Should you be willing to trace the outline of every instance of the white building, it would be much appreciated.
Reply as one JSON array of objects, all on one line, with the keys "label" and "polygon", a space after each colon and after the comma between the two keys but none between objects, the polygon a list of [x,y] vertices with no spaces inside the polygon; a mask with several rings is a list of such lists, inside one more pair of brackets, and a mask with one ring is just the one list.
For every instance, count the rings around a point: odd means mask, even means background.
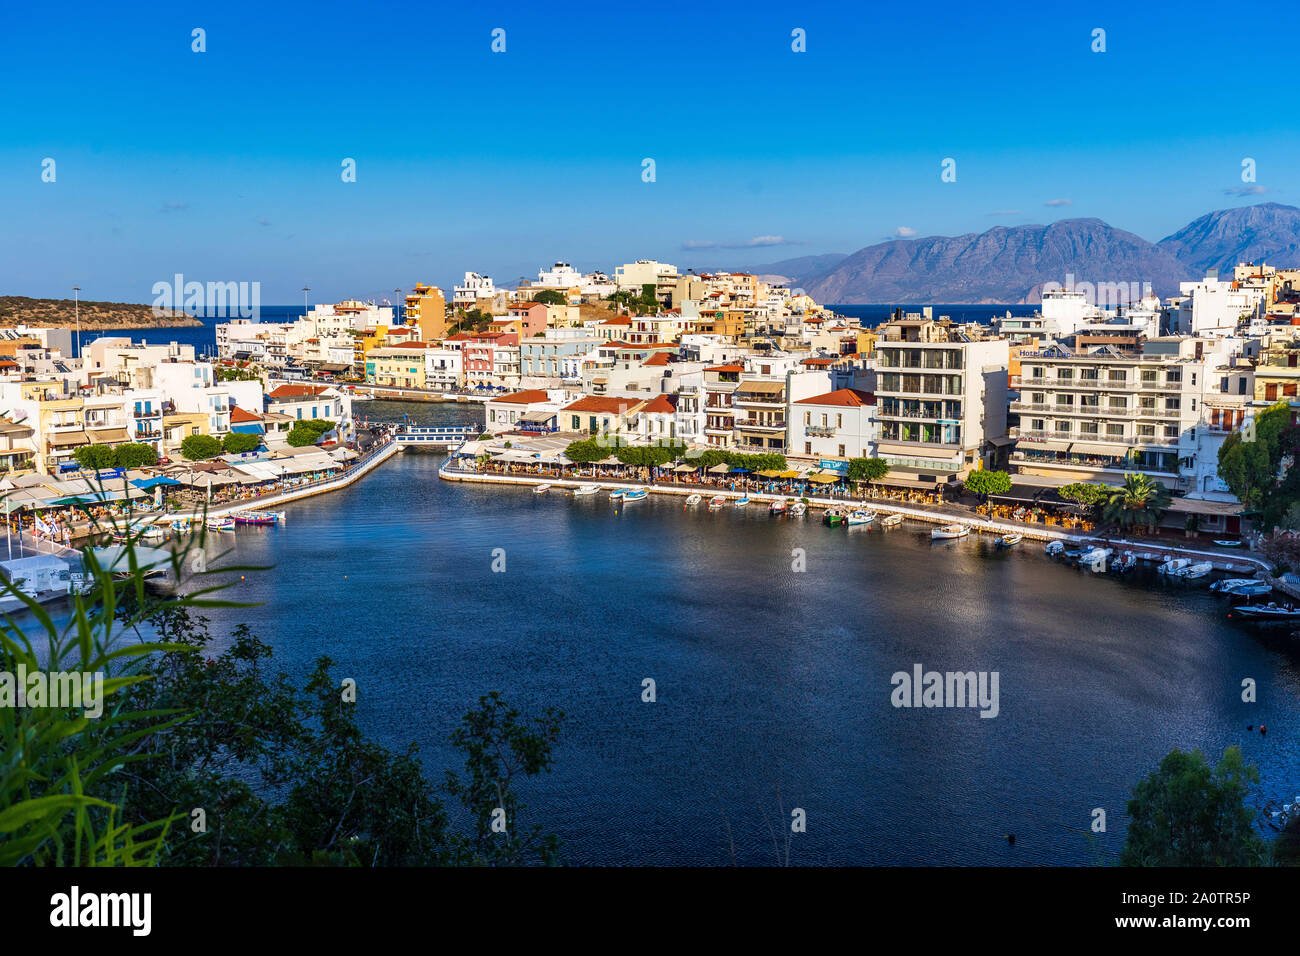
[{"label": "white building", "polygon": [[464,272],[463,284],[453,287],[453,307],[468,311],[479,307],[479,299],[494,300],[500,291],[495,286],[491,277],[473,272]]},{"label": "white building", "polygon": [[1205,336],[1226,336],[1234,334],[1240,322],[1255,323],[1263,319],[1267,295],[1266,287],[1258,286],[1241,287],[1238,283],[1218,280],[1216,270],[1210,270],[1205,278],[1197,282],[1180,283],[1181,301],[1177,315],[1175,331],[1182,335]]},{"label": "white building", "polygon": [[879,438],[879,425],[875,418],[876,396],[870,393],[852,388],[842,388],[831,392],[795,400],[789,420],[789,455],[796,457],[840,460],[876,456],[876,444]]}]

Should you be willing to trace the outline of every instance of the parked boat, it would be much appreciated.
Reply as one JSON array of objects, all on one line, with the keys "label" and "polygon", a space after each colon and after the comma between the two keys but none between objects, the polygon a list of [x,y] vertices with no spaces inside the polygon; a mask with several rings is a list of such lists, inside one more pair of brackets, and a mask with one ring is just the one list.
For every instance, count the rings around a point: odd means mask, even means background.
[{"label": "parked boat", "polygon": [[1170,575],[1185,568],[1189,567],[1192,563],[1190,559],[1174,558],[1170,558],[1163,563],[1157,568],[1158,572],[1164,575]]},{"label": "parked boat", "polygon": [[271,525],[284,521],[285,512],[261,511],[244,511],[235,513],[231,516],[236,524],[263,525]]},{"label": "parked boat", "polygon": [[602,488],[597,484],[584,484],[573,490],[572,494],[575,496],[586,496],[598,494]]},{"label": "parked boat", "polygon": [[1242,546],[1242,542],[1239,540],[1227,540],[1215,539],[1213,543],[1221,547],[1233,548]]},{"label": "parked boat", "polygon": [[952,539],[966,536],[971,532],[969,526],[957,523],[952,523],[932,530],[931,535],[932,540]]},{"label": "parked boat", "polygon": [[1044,549],[1046,554],[1050,556],[1059,556],[1064,554],[1065,550],[1065,543],[1059,540],[1052,540],[1047,543]]},{"label": "parked boat", "polygon": [[638,501],[644,499],[648,496],[647,490],[643,488],[627,490],[622,497],[622,502]]},{"label": "parked boat", "polygon": [[1023,535],[1019,533],[1008,533],[997,540],[997,547],[1002,548],[1012,548],[1023,540]]},{"label": "parked boat", "polygon": [[1300,608],[1281,605],[1271,602],[1265,605],[1244,605],[1233,608],[1229,613],[1229,617],[1241,617],[1254,620],[1268,620],[1289,621],[1300,620]]},{"label": "parked boat", "polygon": [[802,517],[807,512],[807,505],[800,501],[791,505],[788,510],[791,517]]},{"label": "parked boat", "polygon": [[1256,578],[1223,578],[1211,584],[1209,590],[1216,592],[1223,592],[1228,593],[1235,592],[1237,588],[1260,583]]},{"label": "parked boat", "polygon": [[621,499],[628,493],[628,489],[616,488],[609,492],[609,498],[613,500]]},{"label": "parked boat", "polygon": [[1085,550],[1078,558],[1079,567],[1088,567],[1095,571],[1105,570],[1106,562],[1113,553],[1113,549],[1098,546],[1094,546]]},{"label": "parked boat", "polygon": [[1209,562],[1200,562],[1174,572],[1173,575],[1185,580],[1198,579],[1207,575],[1213,571],[1213,564]]},{"label": "parked boat", "polygon": [[851,525],[865,525],[874,521],[878,517],[876,513],[859,509],[851,512],[846,515],[846,524]]},{"label": "parked boat", "polygon": [[880,523],[882,527],[894,527],[901,524],[905,517],[901,514],[890,514],[883,518]]},{"label": "parked boat", "polygon": [[725,506],[726,502],[726,496],[718,495],[711,498],[708,504],[709,510],[718,510]]},{"label": "parked boat", "polygon": [[782,514],[786,512],[788,506],[785,499],[778,498],[773,500],[769,504],[769,514]]},{"label": "parked boat", "polygon": [[1258,581],[1243,585],[1227,593],[1233,596],[1240,596],[1257,597],[1266,595],[1272,592],[1272,586],[1263,581]]},{"label": "parked boat", "polygon": [[843,524],[846,516],[842,510],[834,508],[828,508],[823,515],[823,522],[829,526],[837,526]]},{"label": "parked boat", "polygon": [[206,522],[206,529],[212,531],[234,531],[236,526],[234,519],[229,517],[223,517],[221,518],[209,518]]},{"label": "parked boat", "polygon": [[1116,573],[1124,573],[1129,571],[1136,567],[1137,561],[1137,557],[1130,551],[1126,551],[1117,559],[1111,565],[1111,570]]},{"label": "parked boat", "polygon": [[542,484],[535,487],[533,491],[534,494],[544,494],[550,490],[552,485],[548,484]]},{"label": "parked boat", "polygon": [[751,499],[746,495],[734,500],[734,507],[744,507],[750,504]]},{"label": "parked boat", "polygon": [[701,503],[702,499],[702,495],[698,493],[694,493],[687,497],[685,502],[685,506],[690,507],[694,507]]}]

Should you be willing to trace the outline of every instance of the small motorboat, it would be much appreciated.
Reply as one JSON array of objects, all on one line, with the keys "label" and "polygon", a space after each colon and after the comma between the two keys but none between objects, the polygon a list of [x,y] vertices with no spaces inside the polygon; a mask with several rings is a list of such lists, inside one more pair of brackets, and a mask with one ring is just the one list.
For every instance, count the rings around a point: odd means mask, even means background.
[{"label": "small motorboat", "polygon": [[1124,573],[1129,571],[1136,567],[1137,561],[1137,557],[1130,551],[1126,551],[1117,559],[1111,565],[1111,570],[1116,573]]},{"label": "small motorboat", "polygon": [[284,520],[284,512],[260,511],[245,511],[236,513],[231,516],[236,524],[261,525],[271,525],[276,524]]},{"label": "small motorboat", "polygon": [[1170,558],[1160,565],[1157,569],[1158,573],[1165,575],[1171,575],[1191,565],[1190,559],[1174,558]]},{"label": "small motorboat", "polygon": [[1098,546],[1094,546],[1084,551],[1078,558],[1079,567],[1087,567],[1094,571],[1106,571],[1106,562],[1113,553],[1113,549]]},{"label": "small motorboat", "polygon": [[830,508],[825,511],[823,518],[824,523],[832,527],[840,525],[844,523],[846,518],[845,513],[839,509],[834,508]]},{"label": "small motorboat", "polygon": [[1241,547],[1243,543],[1239,540],[1228,540],[1214,539],[1213,543],[1218,546],[1222,547],[1231,548]]},{"label": "small motorboat", "polygon": [[851,526],[858,525],[866,525],[876,520],[877,514],[860,509],[848,513],[845,518],[846,524]]},{"label": "small motorboat", "polygon": [[622,496],[623,503],[642,500],[648,496],[647,490],[643,488],[627,490]]},{"label": "small motorboat", "polygon": [[708,505],[709,510],[718,510],[725,506],[727,499],[723,495],[718,495],[710,498]]},{"label": "small motorboat", "polygon": [[786,500],[780,498],[774,499],[769,503],[769,514],[782,514],[786,512],[788,506]]},{"label": "small motorboat", "polygon": [[1272,586],[1263,581],[1254,581],[1248,584],[1240,586],[1227,593],[1233,596],[1240,596],[1257,597],[1266,595],[1272,592]]},{"label": "small motorboat", "polygon": [[701,503],[702,499],[702,495],[698,493],[694,493],[686,498],[685,505],[687,507],[694,507]]},{"label": "small motorboat", "polygon": [[1192,564],[1182,569],[1173,572],[1173,575],[1185,580],[1189,580],[1198,579],[1207,575],[1213,571],[1213,564],[1209,562],[1199,562],[1201,563]]},{"label": "small motorboat", "polygon": [[598,494],[602,488],[597,484],[584,484],[573,490],[573,496],[586,496]]},{"label": "small motorboat", "polygon": [[901,514],[889,514],[880,521],[881,527],[894,527],[900,525],[903,521],[905,517]]},{"label": "small motorboat", "polygon": [[1023,535],[1020,533],[1010,533],[998,538],[997,545],[998,548],[1012,548],[1023,540]]},{"label": "small motorboat", "polygon": [[807,510],[807,505],[800,501],[798,501],[789,506],[788,512],[791,517],[800,517],[804,516]]},{"label": "small motorboat", "polygon": [[234,519],[230,517],[216,517],[207,519],[206,524],[207,530],[214,531],[234,531],[236,526]]},{"label": "small motorboat", "polygon": [[1253,584],[1260,583],[1254,578],[1225,578],[1214,582],[1210,585],[1209,590],[1213,592],[1234,592],[1237,588]]},{"label": "small motorboat", "polygon": [[965,537],[970,533],[970,527],[959,523],[952,523],[932,530],[931,535],[932,540],[944,540]]},{"label": "small motorboat", "polygon": [[1272,602],[1265,605],[1244,605],[1233,608],[1229,613],[1228,617],[1240,617],[1255,620],[1270,620],[1289,621],[1300,620],[1300,608],[1280,605]]},{"label": "small motorboat", "polygon": [[621,499],[628,493],[628,489],[616,488],[609,492],[609,498],[613,500]]},{"label": "small motorboat", "polygon": [[534,487],[533,493],[537,495],[544,494],[551,489],[551,484],[542,484]]},{"label": "small motorboat", "polygon": [[177,519],[170,522],[170,528],[174,531],[180,533],[189,532],[195,523],[190,519]]},{"label": "small motorboat", "polygon": [[734,507],[744,507],[749,505],[751,500],[747,494],[733,501]]},{"label": "small motorboat", "polygon": [[1059,540],[1052,540],[1047,543],[1044,549],[1046,554],[1050,556],[1059,556],[1064,554],[1065,550],[1065,543]]}]

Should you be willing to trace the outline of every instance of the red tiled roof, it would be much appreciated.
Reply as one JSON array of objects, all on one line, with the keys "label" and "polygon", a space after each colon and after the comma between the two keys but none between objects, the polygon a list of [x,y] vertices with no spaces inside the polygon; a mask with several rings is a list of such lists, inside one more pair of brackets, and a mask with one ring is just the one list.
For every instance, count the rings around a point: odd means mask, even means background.
[{"label": "red tiled roof", "polygon": [[639,406],[641,402],[636,399],[598,396],[584,396],[561,410],[565,412],[625,413]]},{"label": "red tiled roof", "polygon": [[528,404],[548,401],[548,395],[545,390],[533,389],[527,389],[492,399],[493,403]]},{"label": "red tiled roof", "polygon": [[644,413],[669,414],[675,412],[675,402],[676,396],[669,396],[660,394],[639,410]]},{"label": "red tiled roof", "polygon": [[268,397],[273,399],[284,398],[304,398],[317,396],[327,390],[328,386],[298,385],[282,385],[268,393]]},{"label": "red tiled roof", "polygon": [[259,422],[263,420],[261,416],[246,410],[238,406],[232,406],[230,412],[230,421],[233,423],[238,423]]},{"label": "red tiled roof", "polygon": [[668,365],[669,357],[669,353],[660,351],[648,357],[643,364],[645,366],[664,366]]},{"label": "red tiled roof", "polygon": [[704,369],[707,371],[716,372],[740,372],[744,371],[744,367],[741,365],[723,365]]},{"label": "red tiled roof", "polygon": [[875,406],[877,397],[872,393],[852,388],[844,388],[828,393],[799,400],[793,404],[805,404],[825,406],[859,407],[864,406]]}]

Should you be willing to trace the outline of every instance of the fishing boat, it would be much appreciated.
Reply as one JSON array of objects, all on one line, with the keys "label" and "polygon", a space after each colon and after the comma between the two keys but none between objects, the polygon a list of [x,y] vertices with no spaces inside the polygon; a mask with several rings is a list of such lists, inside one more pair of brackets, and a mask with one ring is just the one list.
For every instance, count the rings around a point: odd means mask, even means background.
[{"label": "fishing boat", "polygon": [[833,527],[843,524],[845,520],[845,513],[839,509],[834,508],[830,508],[825,511],[823,518],[824,523]]},{"label": "fishing boat", "polygon": [[900,525],[904,520],[904,516],[901,514],[890,514],[883,518],[880,523],[882,527],[894,527]]},{"label": "fishing boat", "polygon": [[874,521],[878,517],[876,513],[859,509],[846,514],[846,525],[865,525]]},{"label": "fishing boat", "polygon": [[612,500],[616,500],[621,499],[628,493],[628,489],[616,488],[609,492],[609,498]]},{"label": "fishing boat", "polygon": [[1156,569],[1160,574],[1167,575],[1171,575],[1191,565],[1191,559],[1169,558]]},{"label": "fishing boat", "polygon": [[170,527],[173,531],[182,533],[190,531],[194,524],[193,519],[177,519],[170,522]]},{"label": "fishing boat", "polygon": [[1227,593],[1233,596],[1240,596],[1257,597],[1266,595],[1272,592],[1272,586],[1263,581],[1257,581],[1241,586]]},{"label": "fishing boat", "polygon": [[701,503],[702,499],[702,495],[698,493],[694,493],[686,498],[685,505],[687,507],[694,507]]},{"label": "fishing boat", "polygon": [[1113,549],[1098,546],[1094,546],[1085,550],[1078,558],[1079,567],[1088,567],[1095,571],[1105,570],[1107,560],[1113,553]]},{"label": "fishing boat", "polygon": [[1059,556],[1064,554],[1065,550],[1065,543],[1059,540],[1052,540],[1047,543],[1044,549],[1046,554],[1050,556]]},{"label": "fishing boat", "polygon": [[1213,571],[1213,564],[1209,562],[1200,562],[1174,572],[1174,575],[1185,580],[1189,580],[1198,579],[1207,575]]},{"label": "fishing boat", "polygon": [[1010,548],[1023,541],[1023,535],[1019,533],[1009,533],[999,538],[997,542],[997,547],[1002,548]]},{"label": "fishing boat", "polygon": [[638,501],[644,499],[648,496],[647,490],[643,488],[631,489],[625,492],[622,497],[622,502]]},{"label": "fishing boat", "polygon": [[786,512],[788,506],[786,501],[783,499],[777,498],[779,499],[773,499],[769,504],[769,514],[782,514]]},{"label": "fishing boat", "polygon": [[1124,573],[1133,569],[1137,563],[1137,557],[1130,551],[1126,551],[1117,559],[1111,565],[1111,570],[1116,573]]},{"label": "fishing boat", "polygon": [[1240,617],[1255,620],[1265,621],[1269,620],[1288,621],[1300,620],[1300,608],[1279,605],[1271,602],[1265,605],[1243,605],[1232,609],[1229,613],[1228,617]]},{"label": "fishing boat", "polygon": [[735,499],[734,504],[735,507],[745,507],[749,505],[751,500],[747,494],[739,498]]},{"label": "fishing boat", "polygon": [[257,511],[244,511],[235,513],[231,516],[236,524],[259,525],[272,525],[283,521],[286,514],[282,511],[278,512],[270,511]]},{"label": "fishing boat", "polygon": [[598,484],[584,484],[573,490],[572,494],[575,496],[587,496],[597,494],[602,490]]},{"label": "fishing boat", "polygon": [[1238,588],[1260,583],[1256,578],[1223,578],[1211,584],[1209,590],[1213,592],[1234,593]]},{"label": "fishing boat", "polygon": [[960,538],[966,536],[970,533],[970,528],[965,525],[957,523],[952,523],[932,530],[931,535],[932,540],[939,540]]},{"label": "fishing boat", "polygon": [[711,498],[708,503],[709,510],[720,510],[726,503],[726,496],[718,495]]},{"label": "fishing boat", "polygon": [[234,519],[229,517],[207,518],[206,525],[207,530],[214,531],[234,531],[236,526]]},{"label": "fishing boat", "polygon": [[542,484],[534,487],[533,493],[538,495],[547,493],[551,488],[551,484]]},{"label": "fishing boat", "polygon": [[1222,547],[1231,548],[1241,547],[1242,543],[1240,540],[1226,540],[1214,539],[1213,543],[1218,546]]},{"label": "fishing boat", "polygon": [[807,505],[800,501],[791,505],[788,510],[790,517],[801,517],[807,512]]}]

